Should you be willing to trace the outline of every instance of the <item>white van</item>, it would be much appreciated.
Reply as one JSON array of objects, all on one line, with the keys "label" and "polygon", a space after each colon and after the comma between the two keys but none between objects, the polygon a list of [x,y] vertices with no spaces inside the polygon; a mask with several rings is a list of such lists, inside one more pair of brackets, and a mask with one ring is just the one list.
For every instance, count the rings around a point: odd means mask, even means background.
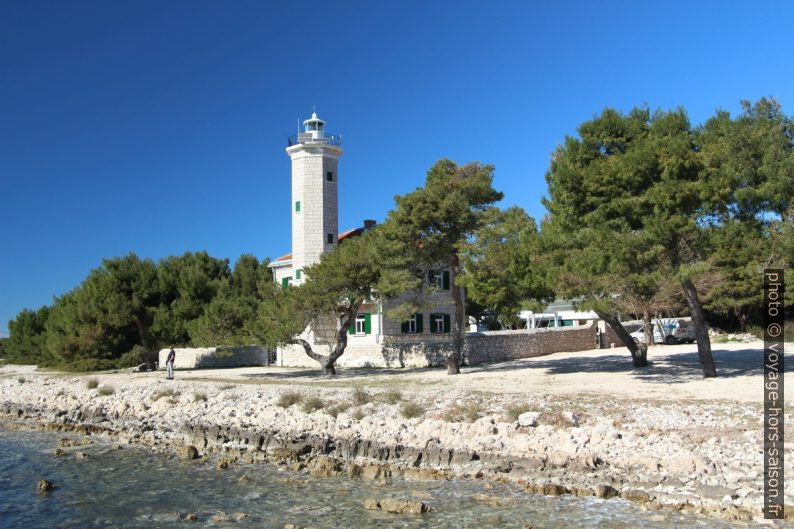
[{"label": "white van", "polygon": [[[653,337],[654,343],[664,343],[670,345],[681,343],[694,343],[696,339],[693,326],[689,319],[656,319],[652,320],[654,330]],[[640,327],[637,331],[630,333],[635,343],[645,343],[644,327]]]}]

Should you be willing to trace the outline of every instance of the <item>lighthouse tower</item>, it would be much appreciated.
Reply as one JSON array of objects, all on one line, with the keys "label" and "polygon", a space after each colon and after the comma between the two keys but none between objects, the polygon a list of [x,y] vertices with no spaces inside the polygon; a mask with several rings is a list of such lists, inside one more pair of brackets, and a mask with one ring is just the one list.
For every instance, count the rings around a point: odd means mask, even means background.
[{"label": "lighthouse tower", "polygon": [[304,279],[303,269],[319,261],[322,254],[335,248],[338,238],[338,161],[342,153],[340,136],[328,134],[325,130],[325,123],[314,112],[311,117],[303,122],[304,131],[290,138],[286,151],[292,162],[292,267],[294,283],[302,283]]}]

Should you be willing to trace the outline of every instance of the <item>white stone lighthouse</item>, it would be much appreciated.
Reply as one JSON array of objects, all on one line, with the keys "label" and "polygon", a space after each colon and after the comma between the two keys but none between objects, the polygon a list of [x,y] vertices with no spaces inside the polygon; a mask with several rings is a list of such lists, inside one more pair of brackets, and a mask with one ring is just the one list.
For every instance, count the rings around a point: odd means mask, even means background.
[{"label": "white stone lighthouse", "polygon": [[292,274],[291,283],[298,284],[304,281],[304,268],[319,261],[322,253],[332,250],[337,245],[338,237],[338,161],[342,153],[340,136],[328,134],[325,130],[325,123],[314,112],[311,117],[303,122],[304,131],[289,139],[287,150],[292,162],[292,255],[291,264]]}]

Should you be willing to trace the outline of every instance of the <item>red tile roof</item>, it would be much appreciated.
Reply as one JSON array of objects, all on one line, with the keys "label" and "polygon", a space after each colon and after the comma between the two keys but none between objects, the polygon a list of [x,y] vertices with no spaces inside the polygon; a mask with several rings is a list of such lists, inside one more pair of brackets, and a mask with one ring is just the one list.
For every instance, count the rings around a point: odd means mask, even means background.
[{"label": "red tile roof", "polygon": [[[358,228],[354,228],[344,232],[338,236],[338,241],[341,241],[346,238],[357,235],[364,231],[363,226]],[[283,261],[292,260],[292,254],[290,253],[276,259],[275,262]]]}]

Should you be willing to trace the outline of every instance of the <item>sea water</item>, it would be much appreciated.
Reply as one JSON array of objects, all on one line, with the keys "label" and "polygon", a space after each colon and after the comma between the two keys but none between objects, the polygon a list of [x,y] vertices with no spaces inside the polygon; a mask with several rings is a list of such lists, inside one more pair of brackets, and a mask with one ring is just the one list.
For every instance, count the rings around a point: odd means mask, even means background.
[{"label": "sea water", "polygon": [[[737,528],[749,525],[664,511],[644,511],[637,505],[620,499],[604,500],[568,496],[550,497],[531,495],[505,484],[486,491],[483,482],[469,481],[407,482],[397,478],[383,483],[347,478],[317,478],[285,470],[271,464],[237,465],[221,472],[208,462],[188,462],[138,447],[111,450],[110,444],[98,442],[78,449],[90,454],[90,459],[76,460],[73,455],[58,458],[52,454],[63,434],[35,431],[11,431],[0,428],[0,529],[63,528],[120,528],[219,527],[281,529],[288,523],[320,529],[353,528],[478,528],[522,528],[526,523],[540,529],[607,529]],[[419,515],[398,515],[364,509],[364,498],[423,499],[434,511]],[[239,512],[249,516],[239,521],[215,522],[210,518],[220,511],[233,515]],[[57,489],[43,495],[36,492],[36,481],[45,478],[54,483]],[[491,505],[472,499],[477,493],[498,497],[504,505]],[[198,514],[195,522],[182,521],[189,512]],[[243,474],[251,479],[240,483]]]}]

